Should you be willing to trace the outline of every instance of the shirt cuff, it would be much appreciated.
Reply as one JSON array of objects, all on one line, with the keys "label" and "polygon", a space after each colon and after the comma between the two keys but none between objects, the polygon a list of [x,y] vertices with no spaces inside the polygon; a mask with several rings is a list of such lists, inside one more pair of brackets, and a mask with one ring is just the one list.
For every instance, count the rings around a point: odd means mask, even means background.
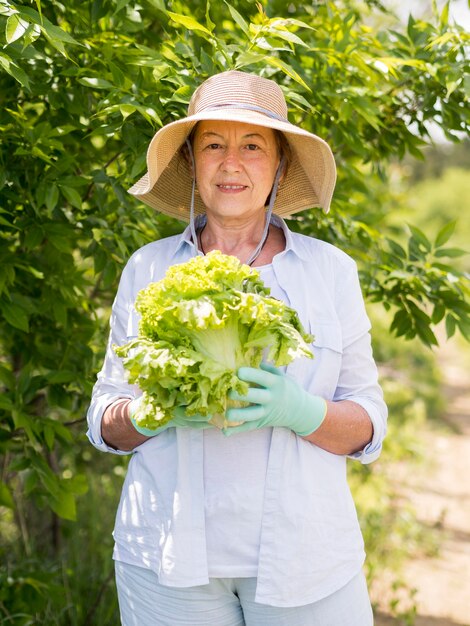
[{"label": "shirt cuff", "polygon": [[104,394],[101,398],[90,406],[87,416],[89,428],[86,434],[91,444],[100,451],[107,452],[118,455],[127,455],[132,454],[133,450],[125,450],[127,451],[118,450],[108,445],[103,439],[101,435],[101,422],[103,414],[107,407],[117,400],[126,398],[133,399],[133,396],[127,395],[116,396],[111,394]]},{"label": "shirt cuff", "polygon": [[363,407],[368,414],[373,426],[373,433],[372,440],[361,450],[353,454],[347,455],[349,458],[360,461],[363,464],[367,464],[373,462],[380,456],[382,449],[382,445],[386,432],[386,416],[381,415],[380,411],[374,403],[364,399],[353,399],[356,403]]}]

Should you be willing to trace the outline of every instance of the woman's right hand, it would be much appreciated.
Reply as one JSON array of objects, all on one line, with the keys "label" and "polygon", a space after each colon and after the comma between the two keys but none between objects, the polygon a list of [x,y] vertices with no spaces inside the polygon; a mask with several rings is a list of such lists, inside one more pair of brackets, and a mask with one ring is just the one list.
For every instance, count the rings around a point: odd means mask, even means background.
[{"label": "woman's right hand", "polygon": [[212,416],[204,416],[197,414],[188,417],[183,406],[177,407],[172,411],[173,418],[160,427],[153,429],[138,426],[134,418],[136,412],[142,399],[142,395],[130,402],[128,406],[129,416],[133,426],[139,433],[148,437],[156,436],[165,430],[171,427],[177,427],[199,429],[212,428],[213,426],[209,421]]}]

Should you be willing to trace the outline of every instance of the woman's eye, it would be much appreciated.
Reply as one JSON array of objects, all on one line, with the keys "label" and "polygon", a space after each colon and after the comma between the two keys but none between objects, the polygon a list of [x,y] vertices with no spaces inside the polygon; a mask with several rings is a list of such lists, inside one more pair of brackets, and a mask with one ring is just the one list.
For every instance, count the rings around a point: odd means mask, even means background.
[{"label": "woman's eye", "polygon": [[255,144],[249,144],[245,147],[250,151],[255,151],[259,149],[259,146]]},{"label": "woman's eye", "polygon": [[221,147],[220,144],[214,143],[210,143],[212,144],[208,144],[207,148],[210,150],[216,150]]}]

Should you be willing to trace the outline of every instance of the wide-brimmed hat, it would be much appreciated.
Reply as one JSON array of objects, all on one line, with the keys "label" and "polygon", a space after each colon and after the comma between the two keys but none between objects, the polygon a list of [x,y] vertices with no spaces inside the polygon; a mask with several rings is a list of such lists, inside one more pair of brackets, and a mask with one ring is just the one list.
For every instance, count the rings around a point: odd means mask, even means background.
[{"label": "wide-brimmed hat", "polygon": [[[287,118],[287,107],[283,93],[277,82],[249,73],[232,70],[211,76],[197,88],[190,100],[187,117],[170,123],[160,129],[151,140],[147,154],[147,173],[129,189],[130,193],[158,211],[189,222],[192,187],[192,173],[188,161],[182,154],[180,148],[196,124],[203,120],[218,120],[248,123],[281,131],[289,142],[292,153],[287,172],[279,186],[273,210],[278,216],[287,217],[306,208],[319,207],[328,213],[336,179],[336,170],[334,158],[330,148],[323,139],[289,122]],[[198,194],[194,200],[194,214],[205,214],[205,208]]]}]

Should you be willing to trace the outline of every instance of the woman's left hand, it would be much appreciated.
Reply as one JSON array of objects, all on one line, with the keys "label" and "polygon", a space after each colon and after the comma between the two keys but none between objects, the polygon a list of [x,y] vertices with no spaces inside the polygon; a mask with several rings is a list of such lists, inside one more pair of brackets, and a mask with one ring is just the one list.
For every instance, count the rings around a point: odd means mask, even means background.
[{"label": "woman's left hand", "polygon": [[250,387],[246,395],[241,395],[235,392],[229,394],[230,399],[250,403],[250,405],[242,408],[231,408],[227,410],[226,416],[229,421],[244,422],[240,425],[226,428],[223,432],[227,436],[237,433],[265,427],[283,427],[291,429],[299,436],[306,436],[314,432],[321,424],[325,417],[327,409],[326,401],[321,397],[309,394],[294,380],[272,365],[263,363],[260,369],[247,367],[241,367],[238,372],[238,377],[242,380],[254,385]]}]

